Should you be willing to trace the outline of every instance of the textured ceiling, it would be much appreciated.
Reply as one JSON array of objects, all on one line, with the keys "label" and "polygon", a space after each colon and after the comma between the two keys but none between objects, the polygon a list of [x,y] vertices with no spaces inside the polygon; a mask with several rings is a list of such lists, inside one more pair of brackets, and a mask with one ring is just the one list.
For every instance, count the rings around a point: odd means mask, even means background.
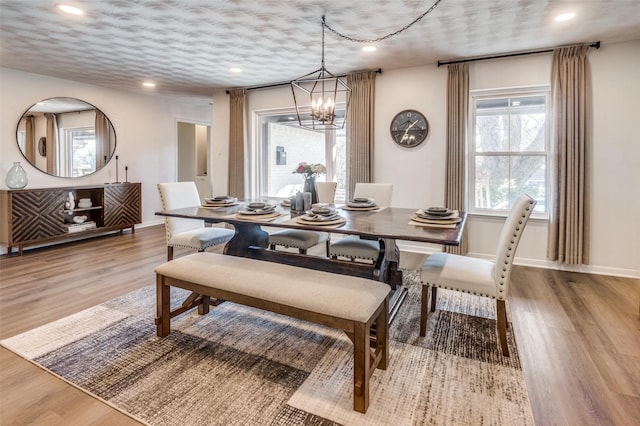
[{"label": "textured ceiling", "polygon": [[[85,9],[85,16],[70,16],[57,11],[55,4],[61,0],[0,0],[0,66],[130,91],[143,91],[141,81],[152,80],[158,84],[153,90],[158,94],[209,97],[214,89],[251,86],[288,81],[319,68],[321,59],[321,16],[326,15],[327,24],[343,34],[364,39],[381,37],[405,26],[433,5],[437,0],[162,0],[71,0],[66,3]],[[361,52],[362,44],[340,38],[328,31],[325,35],[325,60],[327,69],[336,74],[365,69],[389,69],[429,64],[442,60],[552,47],[575,43],[598,41],[606,43],[640,39],[640,0],[581,1],[553,0],[442,0],[433,12],[402,33],[378,43],[376,53]],[[562,23],[553,22],[553,16],[568,10],[578,14],[574,20]],[[230,74],[229,67],[241,67],[243,73]]]}]

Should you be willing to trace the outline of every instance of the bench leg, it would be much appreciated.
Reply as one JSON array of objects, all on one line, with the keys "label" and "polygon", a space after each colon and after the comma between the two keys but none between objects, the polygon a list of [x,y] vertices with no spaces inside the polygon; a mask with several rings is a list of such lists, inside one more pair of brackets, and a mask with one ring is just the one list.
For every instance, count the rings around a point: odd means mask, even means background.
[{"label": "bench leg", "polygon": [[170,310],[170,286],[164,285],[164,277],[158,274],[156,283],[157,303],[156,302],[157,310],[156,320],[157,332],[157,336],[162,337],[166,337],[170,332],[170,321],[171,317]]},{"label": "bench leg", "polygon": [[387,297],[385,301],[384,306],[376,320],[376,354],[381,353],[380,360],[376,368],[386,370],[388,365],[389,353],[389,298]]},{"label": "bench leg", "polygon": [[209,313],[211,300],[210,296],[202,295],[201,298],[201,303],[198,307],[198,314],[200,315],[204,315],[208,313]]},{"label": "bench leg", "polygon": [[354,335],[354,410],[362,413],[366,413],[369,403],[369,390],[371,353],[369,349],[370,329],[366,324],[360,323],[356,323]]}]

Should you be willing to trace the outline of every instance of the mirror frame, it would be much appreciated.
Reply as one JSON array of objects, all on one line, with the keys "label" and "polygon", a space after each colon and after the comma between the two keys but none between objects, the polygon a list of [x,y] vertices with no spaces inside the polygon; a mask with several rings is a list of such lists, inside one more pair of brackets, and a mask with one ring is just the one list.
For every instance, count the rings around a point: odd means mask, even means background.
[{"label": "mirror frame", "polygon": [[[30,106],[19,118],[16,127],[16,143],[21,154],[30,165],[42,172],[51,176],[63,178],[74,179],[92,175],[106,166],[111,160],[115,154],[117,146],[117,136],[112,122],[103,112],[92,104],[81,99],[69,97],[53,97],[44,99],[37,103]],[[46,158],[47,154],[55,149],[55,141],[47,141],[46,132],[33,130],[33,148],[30,159],[27,146],[22,147],[20,143],[20,131],[26,132],[23,122],[26,117],[35,114],[41,115],[48,112],[59,113],[80,113],[84,111],[95,111],[96,115],[99,113],[104,116],[104,122],[107,126],[105,130],[108,134],[108,139],[106,145],[109,152],[99,157],[104,157],[104,161],[99,161],[96,152],[96,163],[95,170],[82,176],[65,176],[58,173],[49,172],[48,167],[55,167],[48,163],[53,161]],[[79,106],[79,108],[62,112],[50,110],[42,110],[36,107],[49,101],[56,101],[63,103],[66,101]],[[94,120],[94,130],[95,128],[95,118]]]}]

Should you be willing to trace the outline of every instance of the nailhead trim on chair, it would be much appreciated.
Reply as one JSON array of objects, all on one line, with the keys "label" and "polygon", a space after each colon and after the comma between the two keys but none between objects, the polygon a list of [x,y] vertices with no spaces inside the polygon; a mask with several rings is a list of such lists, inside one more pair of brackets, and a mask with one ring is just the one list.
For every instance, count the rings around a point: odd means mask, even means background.
[{"label": "nailhead trim on chair", "polygon": [[[165,226],[166,241],[169,241],[171,237],[168,224],[169,222],[169,218],[167,217],[164,218]],[[162,193],[162,191],[158,191],[161,199],[161,205],[166,205],[166,201]]]},{"label": "nailhead trim on chair", "polygon": [[456,288],[450,288],[446,286],[439,285],[427,282],[426,285],[429,287],[433,287],[440,288],[448,290],[452,290],[460,292],[474,295],[479,296],[487,297],[492,299],[496,299],[495,295],[491,295],[463,290]]}]

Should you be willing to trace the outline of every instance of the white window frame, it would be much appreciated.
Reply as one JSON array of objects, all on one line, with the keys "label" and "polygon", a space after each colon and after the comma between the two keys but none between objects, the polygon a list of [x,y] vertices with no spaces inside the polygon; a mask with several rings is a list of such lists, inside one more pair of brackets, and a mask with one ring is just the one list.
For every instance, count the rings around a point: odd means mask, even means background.
[{"label": "white window frame", "polygon": [[[73,148],[72,139],[74,133],[89,132],[93,131],[95,137],[95,127],[85,126],[77,127],[59,128],[59,135],[58,140],[64,143],[59,143],[58,170],[64,171],[64,176],[73,177],[81,177],[86,175],[80,175],[74,174]],[[88,175],[96,172],[95,166],[93,170],[86,174]],[[94,154],[95,152],[95,144],[94,146]]]},{"label": "white window frame", "polygon": [[[531,218],[548,219],[550,202],[552,198],[551,175],[551,111],[550,85],[537,86],[517,87],[483,90],[470,90],[469,105],[469,113],[467,157],[467,199],[468,213],[476,215],[497,216],[508,216],[509,209],[476,208],[475,192],[476,178],[475,164],[477,156],[485,156],[498,155],[511,157],[528,155],[535,156],[545,155],[545,212],[534,211]],[[505,152],[501,151],[476,153],[476,101],[483,99],[511,97],[521,97],[523,96],[545,96],[546,111],[545,140],[544,151],[511,151]]]},{"label": "white window frame", "polygon": [[[266,161],[270,161],[265,156],[263,145],[265,143],[263,131],[263,117],[275,115],[289,115],[295,117],[297,123],[296,107],[290,107],[288,108],[279,108],[260,110],[254,111],[254,135],[249,163],[251,164],[251,169],[255,170],[255,174],[250,178],[250,185],[249,192],[252,198],[263,198],[268,196],[264,192],[267,185],[264,178],[267,171]],[[333,158],[333,153],[335,142],[335,130],[328,130],[324,132],[325,134],[325,159],[327,172],[325,176],[326,181],[330,181],[335,180],[335,175],[334,164],[329,159]],[[298,164],[291,164],[290,167],[292,171]],[[307,112],[302,107],[301,111],[310,113],[310,106]],[[344,201],[337,198],[336,196],[336,202]]]}]

